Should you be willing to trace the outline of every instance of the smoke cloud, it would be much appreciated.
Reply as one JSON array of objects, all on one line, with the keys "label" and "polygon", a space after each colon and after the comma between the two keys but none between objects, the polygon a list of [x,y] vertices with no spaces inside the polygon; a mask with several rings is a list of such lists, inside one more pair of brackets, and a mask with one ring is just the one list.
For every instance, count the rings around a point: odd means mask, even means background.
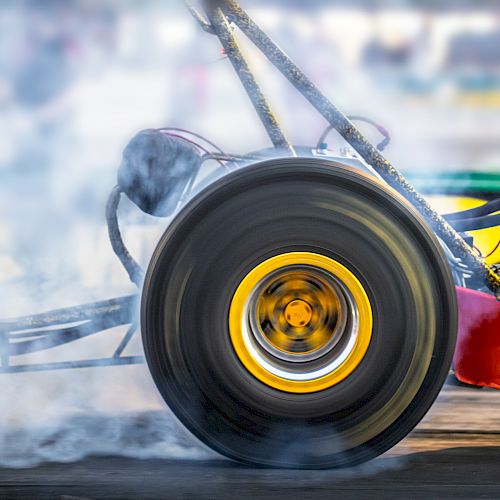
[{"label": "smoke cloud", "polygon": [[[100,2],[3,2],[0,6],[0,248],[0,319],[137,293],[110,247],[103,215],[108,195],[115,183],[123,148],[139,130],[169,126],[185,127],[204,134],[227,151],[241,153],[267,147],[269,142],[215,39],[197,29],[190,16],[175,2],[128,2],[126,6],[111,0]],[[428,12],[411,7],[369,12],[360,7],[337,8],[328,2],[273,8],[267,2],[247,1],[255,17],[345,112],[370,116],[390,130],[394,140],[387,155],[407,172],[427,173],[478,166],[493,170],[499,155],[498,115],[485,106],[466,109],[456,104],[464,94],[459,75],[481,72],[470,57],[460,63],[460,44],[452,41],[463,33],[486,37],[500,28],[496,16],[476,10]],[[52,372],[0,375],[0,466],[26,467],[45,461],[72,461],[94,454],[114,454],[144,458],[206,458],[214,456],[177,422],[157,393],[145,365]],[[251,50],[250,59],[294,144],[315,144],[326,125],[261,57]],[[124,238],[132,253],[145,268],[156,243],[170,220],[146,215],[125,198],[119,211]],[[37,363],[111,356],[127,329],[116,328],[74,343],[15,359],[14,363]],[[142,354],[138,333],[125,353]],[[328,140],[330,148],[346,147],[334,134]],[[490,126],[478,130],[485,120]]]}]

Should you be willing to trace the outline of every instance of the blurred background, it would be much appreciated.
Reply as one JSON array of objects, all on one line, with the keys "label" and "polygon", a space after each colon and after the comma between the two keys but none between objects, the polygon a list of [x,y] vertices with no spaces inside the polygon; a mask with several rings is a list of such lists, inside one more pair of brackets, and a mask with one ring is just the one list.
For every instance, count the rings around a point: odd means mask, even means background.
[{"label": "blurred background", "polygon": [[[104,213],[107,195],[114,184],[123,148],[136,132],[148,127],[176,126],[204,134],[229,152],[242,153],[269,146],[267,136],[215,38],[201,31],[178,0],[1,0],[0,15],[0,317],[4,318],[135,292],[108,244]],[[367,115],[386,127],[394,139],[385,154],[406,174],[429,181],[445,172],[500,174],[500,1],[336,0],[293,1],[243,0],[242,4],[335,103],[344,113]],[[326,124],[257,51],[244,41],[243,47],[294,144],[315,145]],[[120,408],[125,395],[140,409],[150,400],[159,405],[144,367],[99,370],[95,378],[86,375],[87,386],[69,406]],[[146,216],[130,205],[121,210],[127,224],[123,234],[133,253],[145,263],[168,222]],[[43,405],[57,393],[66,394],[73,389],[47,385],[49,378],[45,378],[28,396]],[[96,396],[104,374],[113,371],[114,396]],[[4,419],[20,424],[20,406],[10,403]],[[71,351],[51,352],[56,358],[79,357],[86,347]],[[9,395],[17,394],[20,386],[11,379]],[[343,144],[332,135],[329,144],[333,149]],[[370,128],[363,129],[374,142],[378,139]],[[124,380],[142,381],[140,385],[124,384]],[[60,412],[56,404],[47,414]]]},{"label": "blurred background", "polygon": [[[148,127],[181,126],[206,135],[226,150],[240,153],[268,146],[267,138],[228,61],[223,58],[217,40],[201,31],[178,0],[119,1],[115,0],[4,0],[0,5],[0,286],[8,300],[1,301],[0,317],[31,311],[34,298],[39,308],[65,305],[84,298],[80,290],[102,297],[127,287],[127,281],[108,245],[102,217],[105,197],[113,184],[122,149],[135,132]],[[443,171],[499,171],[500,163],[500,1],[448,1],[273,1],[246,0],[242,3],[345,113],[368,115],[390,130],[393,140],[386,155],[406,173],[433,174]],[[243,43],[252,64],[294,144],[315,145],[325,123],[255,50]],[[146,258],[151,242],[132,225],[127,229],[134,249]],[[161,232],[162,222],[148,221]],[[340,145],[333,135],[330,147]],[[72,282],[69,292],[62,284]]]}]

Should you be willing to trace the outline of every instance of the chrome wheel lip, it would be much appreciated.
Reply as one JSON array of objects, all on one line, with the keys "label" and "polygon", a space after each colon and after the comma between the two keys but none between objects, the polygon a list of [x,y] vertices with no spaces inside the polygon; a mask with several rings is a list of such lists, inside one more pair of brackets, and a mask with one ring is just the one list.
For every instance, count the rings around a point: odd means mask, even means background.
[{"label": "chrome wheel lip", "polygon": [[[248,350],[260,366],[271,374],[287,380],[300,382],[311,381],[322,378],[335,370],[345,362],[355,347],[358,335],[359,325],[359,312],[354,298],[346,285],[334,275],[319,267],[308,265],[290,265],[274,271],[264,278],[255,286],[245,304],[242,325],[243,340]],[[339,320],[331,337],[326,344],[318,349],[308,353],[287,353],[273,346],[265,337],[258,324],[256,306],[261,292],[277,277],[291,271],[307,271],[319,274],[330,284],[337,294],[341,303]]]}]

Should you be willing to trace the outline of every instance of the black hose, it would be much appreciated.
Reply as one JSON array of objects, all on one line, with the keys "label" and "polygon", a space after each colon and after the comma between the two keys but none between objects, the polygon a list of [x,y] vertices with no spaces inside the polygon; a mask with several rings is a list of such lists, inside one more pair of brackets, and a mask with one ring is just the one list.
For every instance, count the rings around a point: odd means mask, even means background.
[{"label": "black hose", "polygon": [[115,186],[110,195],[106,208],[106,217],[110,242],[114,252],[119,258],[126,270],[131,281],[141,288],[144,277],[144,271],[127,249],[123,241],[119,227],[117,212],[122,192],[119,186]]},{"label": "black hose", "polygon": [[463,211],[448,214],[443,216],[447,221],[452,222],[458,220],[470,219],[491,214],[500,210],[500,198],[489,201],[479,206],[474,208]]},{"label": "black hose", "polygon": [[485,229],[500,226],[500,214],[495,215],[489,215],[485,216],[466,219],[461,219],[449,221],[456,231],[471,231]]}]

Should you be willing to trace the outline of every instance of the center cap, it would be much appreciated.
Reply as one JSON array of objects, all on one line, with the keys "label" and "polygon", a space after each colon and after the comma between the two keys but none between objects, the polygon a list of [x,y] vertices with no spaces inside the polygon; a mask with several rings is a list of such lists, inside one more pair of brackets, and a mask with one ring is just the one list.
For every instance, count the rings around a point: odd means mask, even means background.
[{"label": "center cap", "polygon": [[295,327],[302,327],[307,325],[311,321],[312,317],[312,309],[310,305],[306,302],[302,300],[294,300],[288,304],[285,309],[285,316],[286,320],[290,326]]}]

